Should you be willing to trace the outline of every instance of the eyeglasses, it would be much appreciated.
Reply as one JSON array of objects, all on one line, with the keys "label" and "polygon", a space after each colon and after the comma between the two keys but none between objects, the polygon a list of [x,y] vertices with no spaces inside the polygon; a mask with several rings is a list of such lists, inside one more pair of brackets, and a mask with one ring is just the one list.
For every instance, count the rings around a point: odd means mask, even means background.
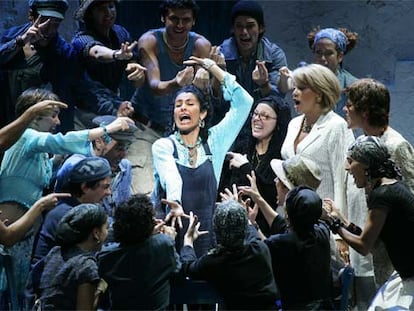
[{"label": "eyeglasses", "polygon": [[256,117],[257,117],[262,121],[267,121],[271,119],[276,121],[277,117],[273,117],[264,113],[265,112],[259,112],[255,111],[251,113],[251,117],[252,119]]}]

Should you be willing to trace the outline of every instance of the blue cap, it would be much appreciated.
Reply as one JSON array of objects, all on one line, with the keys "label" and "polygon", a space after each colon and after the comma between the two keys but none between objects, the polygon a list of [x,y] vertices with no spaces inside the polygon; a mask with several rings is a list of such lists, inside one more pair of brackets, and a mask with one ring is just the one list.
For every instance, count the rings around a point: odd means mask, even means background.
[{"label": "blue cap", "polygon": [[68,182],[73,183],[78,183],[101,180],[112,174],[111,169],[109,162],[105,159],[101,157],[86,157],[73,166],[73,168],[70,173],[68,178]]}]

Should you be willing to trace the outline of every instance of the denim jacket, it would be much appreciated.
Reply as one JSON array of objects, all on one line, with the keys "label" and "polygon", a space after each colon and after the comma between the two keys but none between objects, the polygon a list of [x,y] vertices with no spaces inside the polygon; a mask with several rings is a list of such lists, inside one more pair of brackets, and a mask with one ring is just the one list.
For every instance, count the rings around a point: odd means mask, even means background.
[{"label": "denim jacket", "polygon": [[260,93],[259,87],[252,79],[252,73],[256,65],[256,60],[265,61],[269,74],[269,80],[272,90],[269,95],[281,95],[277,88],[277,82],[279,75],[279,69],[284,66],[287,66],[287,60],[284,51],[276,44],[269,41],[266,37],[262,37],[258,43],[256,54],[252,54],[247,66],[243,66],[241,58],[238,52],[236,40],[234,37],[230,37],[221,44],[220,50],[224,55],[228,72],[236,76],[237,80],[243,88],[247,90],[252,97],[256,100],[262,97]]}]

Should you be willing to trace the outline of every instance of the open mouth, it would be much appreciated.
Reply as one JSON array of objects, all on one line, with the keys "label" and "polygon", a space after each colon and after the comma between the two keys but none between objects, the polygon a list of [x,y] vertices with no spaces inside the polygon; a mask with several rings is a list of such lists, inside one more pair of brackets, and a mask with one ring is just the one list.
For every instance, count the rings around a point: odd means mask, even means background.
[{"label": "open mouth", "polygon": [[241,38],[239,39],[241,43],[247,44],[251,43],[251,39],[249,38]]},{"label": "open mouth", "polygon": [[189,115],[181,115],[179,118],[179,119],[181,122],[185,121],[183,122],[187,121],[190,121],[191,119]]},{"label": "open mouth", "polygon": [[254,124],[253,127],[254,130],[262,130],[263,128],[264,127],[258,124]]},{"label": "open mouth", "polygon": [[301,102],[299,100],[295,99],[293,99],[294,103],[294,105],[300,105]]}]

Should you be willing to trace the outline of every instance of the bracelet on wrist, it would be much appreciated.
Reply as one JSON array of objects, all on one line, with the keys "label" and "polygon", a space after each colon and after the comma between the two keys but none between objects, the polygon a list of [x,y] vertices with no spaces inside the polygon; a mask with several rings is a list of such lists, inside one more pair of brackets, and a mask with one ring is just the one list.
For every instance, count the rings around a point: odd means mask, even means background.
[{"label": "bracelet on wrist", "polygon": [[116,54],[118,51],[119,50],[114,50],[112,56],[112,58],[115,62],[117,59]]},{"label": "bracelet on wrist", "polygon": [[112,140],[112,139],[109,134],[105,125],[101,124],[100,127],[103,129],[104,133],[102,136],[105,143],[105,144],[109,144]]},{"label": "bracelet on wrist", "polygon": [[346,228],[346,230],[350,232],[355,235],[361,235],[362,231],[362,229],[358,226],[351,222]]},{"label": "bracelet on wrist", "polygon": [[332,232],[332,233],[337,234],[338,234],[338,231],[340,227],[343,227],[343,223],[341,222],[339,218],[335,218],[330,224],[329,227]]},{"label": "bracelet on wrist", "polygon": [[212,60],[208,58],[204,58],[201,65],[204,69],[208,70],[213,66],[217,64]]}]

